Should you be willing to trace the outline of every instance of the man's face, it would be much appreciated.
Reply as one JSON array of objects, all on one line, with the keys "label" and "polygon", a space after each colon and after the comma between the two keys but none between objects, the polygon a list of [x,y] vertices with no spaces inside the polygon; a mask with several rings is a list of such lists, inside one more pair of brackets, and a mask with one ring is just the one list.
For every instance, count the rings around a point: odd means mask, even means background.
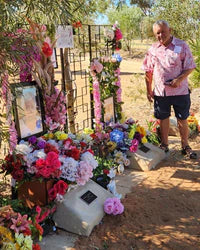
[{"label": "man's face", "polygon": [[168,45],[169,40],[170,42],[171,34],[171,29],[165,25],[156,25],[153,27],[153,31],[156,38],[162,45]]}]

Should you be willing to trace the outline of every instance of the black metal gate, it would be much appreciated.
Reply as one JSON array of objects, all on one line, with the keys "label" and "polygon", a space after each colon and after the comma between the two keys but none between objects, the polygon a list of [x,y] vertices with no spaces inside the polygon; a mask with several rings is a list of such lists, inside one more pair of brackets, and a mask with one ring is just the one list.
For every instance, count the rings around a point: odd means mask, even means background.
[{"label": "black metal gate", "polygon": [[[91,90],[89,80],[89,67],[90,63],[93,58],[97,58],[104,55],[112,55],[112,50],[106,44],[104,36],[104,29],[107,27],[111,28],[111,26],[105,25],[82,25],[82,27],[74,30],[74,48],[67,50],[67,52],[61,49],[59,55],[61,64],[57,71],[55,71],[55,77],[57,78],[58,74],[62,73],[61,85],[62,89],[66,91],[67,95],[70,91],[74,99],[74,103],[67,106],[73,111],[68,116],[68,127],[69,131],[74,132],[72,128],[72,121],[74,118],[74,124],[75,132],[81,131],[87,127],[93,128],[94,122],[93,97]],[[66,65],[66,56],[69,64],[71,74],[69,83],[64,80],[64,76],[63,72]],[[68,89],[68,83],[70,86],[70,81],[72,86],[71,89]],[[69,116],[74,116],[72,117],[69,120]]]}]

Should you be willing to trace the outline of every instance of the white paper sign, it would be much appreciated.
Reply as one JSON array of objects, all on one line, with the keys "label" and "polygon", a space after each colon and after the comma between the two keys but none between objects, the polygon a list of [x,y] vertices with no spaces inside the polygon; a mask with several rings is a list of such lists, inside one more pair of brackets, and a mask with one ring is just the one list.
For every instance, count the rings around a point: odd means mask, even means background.
[{"label": "white paper sign", "polygon": [[56,36],[57,40],[56,47],[59,48],[73,48],[74,46],[73,37],[73,33],[72,26],[68,25],[69,26],[63,26],[59,25],[56,31]]}]

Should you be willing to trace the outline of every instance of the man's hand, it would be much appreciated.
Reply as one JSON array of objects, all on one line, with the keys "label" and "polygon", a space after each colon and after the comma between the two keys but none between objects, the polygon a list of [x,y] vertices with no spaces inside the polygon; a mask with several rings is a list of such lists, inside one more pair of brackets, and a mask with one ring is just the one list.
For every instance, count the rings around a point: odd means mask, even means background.
[{"label": "man's hand", "polygon": [[178,79],[173,79],[170,83],[170,85],[169,86],[173,88],[176,88],[180,86],[182,80]]},{"label": "man's hand", "polygon": [[147,99],[150,101],[148,102],[153,102],[154,96],[154,95],[153,91],[149,91],[148,93],[147,91]]}]

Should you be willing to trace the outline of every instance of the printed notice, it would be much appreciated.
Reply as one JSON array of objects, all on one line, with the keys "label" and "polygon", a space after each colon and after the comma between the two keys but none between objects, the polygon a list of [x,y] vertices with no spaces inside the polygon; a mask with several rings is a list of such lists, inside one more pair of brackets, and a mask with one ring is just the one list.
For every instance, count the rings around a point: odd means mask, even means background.
[{"label": "printed notice", "polygon": [[56,44],[56,48],[72,48],[74,47],[73,34],[72,26],[68,25],[69,26],[63,26],[59,25],[56,31],[56,36],[57,40]]}]

